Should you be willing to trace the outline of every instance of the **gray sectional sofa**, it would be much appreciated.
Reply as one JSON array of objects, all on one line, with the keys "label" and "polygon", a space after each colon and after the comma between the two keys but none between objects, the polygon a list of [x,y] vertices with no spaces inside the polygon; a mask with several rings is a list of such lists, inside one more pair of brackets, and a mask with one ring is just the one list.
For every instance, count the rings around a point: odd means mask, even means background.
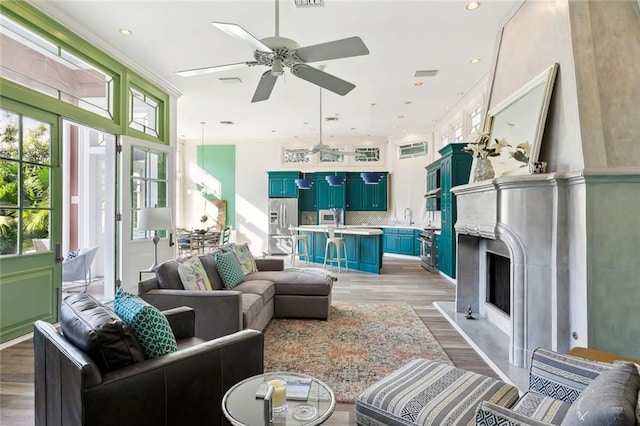
[{"label": "gray sectional sofa", "polygon": [[198,255],[203,265],[213,289],[212,291],[200,291],[184,290],[177,267],[187,258],[172,260],[162,263],[156,271],[156,276],[139,282],[138,289],[139,297],[162,310],[183,306],[192,307],[196,312],[196,336],[209,340],[245,329],[263,330],[274,316],[278,318],[310,318],[326,320],[329,315],[334,277],[321,271],[292,268],[285,269],[283,259],[255,259],[258,271],[245,276],[245,281],[230,290],[224,287],[216,266],[215,255],[218,251],[229,251],[224,247],[208,253]]}]

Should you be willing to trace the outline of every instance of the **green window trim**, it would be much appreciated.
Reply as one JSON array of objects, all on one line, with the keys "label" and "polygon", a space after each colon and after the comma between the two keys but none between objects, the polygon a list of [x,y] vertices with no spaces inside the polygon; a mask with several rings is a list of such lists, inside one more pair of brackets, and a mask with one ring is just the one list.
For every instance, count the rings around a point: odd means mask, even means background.
[{"label": "green window trim", "polygon": [[[113,78],[113,119],[106,118],[0,77],[0,90],[2,96],[28,105],[32,105],[44,110],[110,133],[125,135],[169,145],[169,95],[165,92],[105,53],[95,47],[56,21],[23,0],[15,0],[0,2],[0,13],[13,20],[39,36],[57,45],[104,72]],[[158,137],[155,137],[129,127],[129,88],[130,84],[159,102],[157,126]]]}]

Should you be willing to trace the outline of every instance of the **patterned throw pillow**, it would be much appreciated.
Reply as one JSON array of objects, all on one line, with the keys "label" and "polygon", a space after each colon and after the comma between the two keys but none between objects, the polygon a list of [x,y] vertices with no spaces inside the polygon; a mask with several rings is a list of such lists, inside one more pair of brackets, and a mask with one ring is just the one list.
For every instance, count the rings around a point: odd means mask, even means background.
[{"label": "patterned throw pillow", "polygon": [[230,252],[226,253],[217,253],[215,259],[218,272],[226,288],[231,289],[245,281],[244,275],[242,269],[234,252]]},{"label": "patterned throw pillow", "polygon": [[178,266],[178,272],[185,290],[212,290],[211,284],[203,265],[198,256],[193,256]]},{"label": "patterned throw pillow", "polygon": [[177,351],[177,343],[168,321],[164,315],[157,309],[135,295],[126,292],[119,288],[115,296],[113,308],[116,314],[131,327],[138,341],[141,345],[146,359],[155,358],[172,352]]},{"label": "patterned throw pillow", "polygon": [[257,268],[256,263],[252,254],[246,243],[241,245],[233,244],[233,250],[243,271],[244,275],[248,275],[252,273],[257,272]]}]

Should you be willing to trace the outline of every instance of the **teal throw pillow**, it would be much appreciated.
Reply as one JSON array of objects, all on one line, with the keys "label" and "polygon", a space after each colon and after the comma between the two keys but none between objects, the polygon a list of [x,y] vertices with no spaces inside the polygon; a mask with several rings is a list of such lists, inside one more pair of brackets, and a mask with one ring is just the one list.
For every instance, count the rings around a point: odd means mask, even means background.
[{"label": "teal throw pillow", "polygon": [[177,351],[177,342],[166,317],[156,308],[135,295],[126,292],[119,288],[115,296],[113,308],[115,312],[123,321],[127,323],[134,333],[143,350],[144,355],[146,359],[155,358],[173,352]]},{"label": "teal throw pillow", "polygon": [[234,252],[232,251],[227,253],[217,253],[215,259],[218,272],[226,288],[231,289],[246,280],[240,264]]}]

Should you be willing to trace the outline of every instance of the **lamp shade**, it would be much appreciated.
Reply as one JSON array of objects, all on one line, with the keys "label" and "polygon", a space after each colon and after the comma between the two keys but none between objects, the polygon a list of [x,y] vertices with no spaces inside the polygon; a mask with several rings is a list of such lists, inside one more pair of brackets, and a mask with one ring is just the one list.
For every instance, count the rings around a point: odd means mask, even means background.
[{"label": "lamp shade", "polygon": [[153,230],[170,230],[173,228],[172,221],[171,209],[167,207],[154,207],[152,208],[143,208],[139,210],[137,229],[150,231]]},{"label": "lamp shade", "polygon": [[299,179],[295,179],[295,182],[299,189],[310,189],[310,188],[313,184],[314,183],[312,179],[300,178]]},{"label": "lamp shade", "polygon": [[343,184],[345,180],[345,176],[335,175],[327,175],[325,178],[331,187],[332,186],[339,186]]},{"label": "lamp shade", "polygon": [[380,172],[364,172],[360,173],[360,175],[363,180],[366,184],[378,184],[382,178],[383,178],[384,174]]}]

